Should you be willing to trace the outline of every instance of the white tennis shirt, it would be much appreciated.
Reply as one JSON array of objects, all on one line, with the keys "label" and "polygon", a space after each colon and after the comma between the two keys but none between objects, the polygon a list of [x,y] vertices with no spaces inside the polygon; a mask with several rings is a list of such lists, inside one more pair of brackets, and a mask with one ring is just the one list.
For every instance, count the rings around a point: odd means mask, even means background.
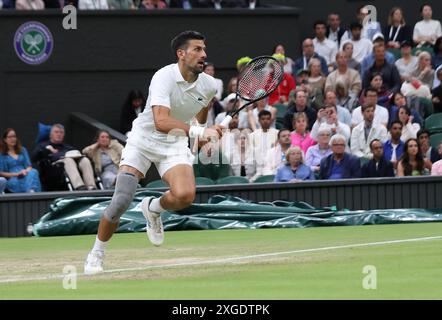
[{"label": "white tennis shirt", "polygon": [[155,127],[152,106],[162,106],[170,108],[170,117],[180,120],[189,124],[194,117],[202,108],[206,107],[216,94],[217,86],[215,79],[211,76],[205,73],[200,73],[196,81],[189,83],[184,79],[180,71],[177,63],[163,67],[155,73],[150,83],[148,97],[144,111],[133,121],[132,129],[128,136],[128,142],[136,144],[140,142],[145,146],[147,141],[154,150],[161,146],[170,147],[187,147],[188,141],[187,135],[180,138],[157,131]]}]

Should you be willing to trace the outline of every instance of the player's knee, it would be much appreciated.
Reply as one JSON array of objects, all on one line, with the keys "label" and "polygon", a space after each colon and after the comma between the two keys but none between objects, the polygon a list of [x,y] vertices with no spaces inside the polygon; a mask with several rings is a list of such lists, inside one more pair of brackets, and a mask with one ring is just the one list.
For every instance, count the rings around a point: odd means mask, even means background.
[{"label": "player's knee", "polygon": [[181,205],[183,208],[191,205],[193,202],[195,198],[195,191],[193,190],[182,189],[180,190],[176,190],[173,194],[174,196]]},{"label": "player's knee", "polygon": [[114,223],[118,222],[120,218],[128,208],[129,207],[133,197],[131,197],[127,194],[115,194],[108,208],[107,207],[104,213],[104,217],[110,222]]}]

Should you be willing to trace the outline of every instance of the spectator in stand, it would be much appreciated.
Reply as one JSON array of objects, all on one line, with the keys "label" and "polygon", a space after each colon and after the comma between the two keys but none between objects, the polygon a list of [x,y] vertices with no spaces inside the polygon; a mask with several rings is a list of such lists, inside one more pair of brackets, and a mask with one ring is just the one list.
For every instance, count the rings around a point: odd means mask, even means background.
[{"label": "spectator in stand", "polygon": [[7,178],[6,190],[13,193],[40,192],[41,188],[38,171],[32,167],[28,152],[22,145],[16,134],[15,129],[9,128],[4,131],[0,143],[0,177]]},{"label": "spectator in stand", "polygon": [[324,106],[336,106],[337,111],[338,119],[341,123],[346,124],[350,129],[351,127],[351,115],[349,111],[345,108],[339,105],[337,101],[337,97],[335,92],[330,90],[329,90],[325,92],[325,97]]},{"label": "spectator in stand", "polygon": [[301,112],[305,112],[308,118],[308,123],[309,125],[308,130],[312,130],[311,129],[313,125],[316,120],[316,111],[311,107],[307,105],[307,95],[305,91],[300,90],[296,90],[294,96],[294,101],[291,100],[289,104],[285,115],[284,116],[283,123],[284,127],[293,132],[293,120],[294,114]]},{"label": "spectator in stand", "polygon": [[231,94],[232,93],[236,93],[237,89],[238,78],[236,76],[231,78],[230,79],[227,86],[226,91],[227,95]]},{"label": "spectator in stand", "polygon": [[353,57],[358,63],[362,63],[363,59],[372,52],[372,41],[368,39],[361,37],[362,24],[358,22],[353,22],[350,27],[351,38],[345,40],[341,39],[341,46],[340,50],[343,50],[343,46],[348,42],[352,43],[353,47]]},{"label": "spectator in stand", "polygon": [[404,147],[404,143],[401,139],[402,131],[402,123],[396,120],[391,123],[390,129],[389,133],[390,139],[384,143],[384,158],[392,163],[395,170],[397,169],[397,163],[401,156],[402,156]]},{"label": "spectator in stand", "polygon": [[439,20],[432,20],[432,9],[430,5],[424,3],[421,7],[420,13],[423,19],[415,24],[413,34],[413,40],[416,45],[420,46],[424,45],[427,46],[431,46],[435,44],[437,38],[442,37],[442,32],[441,25]]},{"label": "spectator in stand", "polygon": [[321,71],[321,64],[319,60],[315,58],[310,59],[308,70],[309,70],[308,84],[309,88],[309,99],[313,107],[316,109],[323,105],[324,97],[324,88],[326,80],[324,76]]},{"label": "spectator in stand", "polygon": [[412,51],[411,42],[406,41],[402,42],[400,47],[401,49],[401,58],[396,61],[395,64],[399,72],[400,76],[402,82],[410,80],[413,72],[417,69],[418,63],[418,59],[416,56],[412,55]]},{"label": "spectator in stand", "polygon": [[340,47],[341,39],[344,34],[347,31],[343,28],[341,28],[341,23],[340,16],[336,13],[329,13],[328,18],[327,23],[328,21],[327,31],[326,35],[328,39],[336,43],[338,49]]},{"label": "spectator in stand", "polygon": [[398,120],[397,114],[399,107],[403,106],[407,106],[411,111],[412,119],[412,123],[417,123],[421,126],[423,125],[423,121],[422,118],[419,113],[415,108],[410,108],[408,104],[407,105],[407,100],[403,94],[399,92],[393,94],[390,101],[389,123],[388,126],[390,126],[393,121]]},{"label": "spectator in stand", "polygon": [[339,134],[336,134],[331,138],[329,143],[331,147],[332,153],[321,160],[320,166],[320,170],[319,175],[320,179],[340,179],[361,178],[361,171],[360,160],[356,157],[350,154],[345,152],[346,147],[347,143],[345,137]]},{"label": "spectator in stand", "polygon": [[423,158],[421,149],[416,139],[410,139],[405,142],[404,148],[404,152],[398,163],[397,174],[398,177],[407,176],[420,176],[425,174],[425,169],[431,171],[432,163],[428,160]]},{"label": "spectator in stand", "polygon": [[[215,124],[221,124],[228,112],[232,111],[235,107],[235,109],[239,107],[241,103],[240,99],[237,100],[235,106],[234,104],[236,96],[236,94],[235,93],[231,93],[223,100],[221,104],[223,105],[224,109],[224,111],[219,113],[216,117],[215,120]],[[239,113],[239,129],[249,128],[247,111],[242,111],[240,112]]]},{"label": "spectator in stand", "polygon": [[127,135],[131,131],[132,127],[132,122],[137,118],[139,114],[143,112],[146,104],[146,99],[143,93],[139,90],[135,89],[135,90],[130,91],[121,111],[120,120],[120,132]]},{"label": "spectator in stand", "polygon": [[351,135],[351,141],[350,145],[352,154],[360,158],[372,159],[373,155],[371,152],[370,145],[371,141],[377,139],[383,142],[387,141],[388,137],[386,127],[378,123],[374,122],[375,107],[370,105],[362,105],[363,120],[360,124],[353,128]]},{"label": "spectator in stand", "polygon": [[395,177],[393,166],[390,161],[385,160],[383,153],[383,145],[381,141],[377,139],[371,140],[370,147],[371,153],[373,154],[373,158],[363,165],[361,169],[361,174],[362,178],[388,177]]},{"label": "spectator in stand", "polygon": [[305,180],[315,180],[314,174],[310,168],[310,167],[304,164],[304,153],[300,147],[295,146],[288,149],[286,153],[286,162],[284,166],[279,167],[275,176],[274,182],[297,182]]},{"label": "spectator in stand", "polygon": [[401,81],[399,73],[395,65],[393,64],[389,64],[385,58],[385,46],[381,44],[377,44],[373,50],[375,57],[375,61],[373,65],[363,74],[362,83],[363,89],[367,88],[370,84],[370,80],[373,73],[377,72],[382,74],[382,78],[384,87],[391,92],[398,92],[401,87]]},{"label": "spectator in stand", "polygon": [[373,37],[376,33],[380,33],[382,32],[381,27],[379,22],[367,17],[371,14],[369,6],[359,6],[357,13],[357,18],[359,22],[359,23],[363,25],[362,33],[362,37],[368,39],[373,39]]},{"label": "spectator in stand", "polygon": [[[343,51],[347,60],[347,66],[350,68],[356,70],[359,74],[361,71],[361,66],[360,62],[356,61],[353,57],[353,43],[351,42],[347,42],[343,44],[342,49],[342,53]],[[335,65],[335,69],[339,66]]]},{"label": "spectator in stand", "polygon": [[[35,148],[32,156],[32,160],[37,163],[47,161],[51,164],[58,162],[62,162],[64,165],[64,171],[69,178],[75,190],[93,190],[97,189],[94,176],[93,169],[91,163],[87,157],[82,156],[80,152],[73,147],[63,142],[65,133],[64,127],[60,124],[54,124],[51,129],[50,136],[50,140],[41,143]],[[70,151],[78,151],[78,156],[75,154],[71,156],[67,153]],[[82,177],[80,174],[81,171]]]},{"label": "spectator in stand", "polygon": [[[436,176],[441,176],[442,174],[442,160],[439,160],[434,163],[433,163],[431,171],[431,175]],[[442,155],[442,141],[440,144],[439,142],[438,149],[439,155]]]},{"label": "spectator in stand", "polygon": [[434,75],[434,71],[435,72],[432,67],[431,60],[431,56],[428,52],[424,51],[423,51],[419,53],[418,58],[418,67],[414,70],[416,71],[412,72],[411,76],[417,80],[419,80],[422,84],[427,86],[430,91],[433,86]]},{"label": "spectator in stand", "polygon": [[401,43],[405,41],[411,43],[412,39],[412,32],[411,28],[407,25],[405,21],[403,12],[400,7],[393,7],[390,12],[388,19],[388,26],[384,28],[383,33],[385,40],[386,38],[387,45],[386,43],[387,48],[396,48],[396,49],[401,47]]},{"label": "spectator in stand", "polygon": [[442,37],[437,38],[437,39],[433,48],[433,54],[432,61],[433,69],[437,70],[436,69],[441,65],[442,65]]},{"label": "spectator in stand", "polygon": [[140,5],[140,9],[149,9],[147,10],[156,9],[165,9],[168,7],[166,3],[167,2],[165,2],[161,0],[142,0]]},{"label": "spectator in stand", "polygon": [[402,125],[402,132],[401,139],[402,141],[406,141],[411,138],[416,139],[417,137],[417,133],[420,129],[420,125],[417,123],[412,123],[413,117],[411,114],[411,109],[406,106],[401,106],[398,110],[397,118],[398,118]]},{"label": "spectator in stand", "polygon": [[[370,87],[375,89],[377,91],[378,99],[377,104],[386,108],[388,109],[392,94],[383,84],[383,81],[382,74],[378,72],[374,72],[371,74],[370,83]],[[363,93],[360,98],[360,104],[363,105],[365,100],[364,89]]]},{"label": "spectator in stand", "polygon": [[423,159],[429,160],[432,164],[433,163],[441,159],[441,156],[436,149],[431,146],[430,141],[430,132],[426,129],[422,129],[417,132],[417,140],[419,144],[419,148],[422,154]]},{"label": "spectator in stand", "polygon": [[308,148],[316,144],[315,140],[311,138],[310,134],[307,129],[308,125],[308,120],[307,115],[303,112],[299,112],[294,115],[293,120],[293,125],[294,129],[291,135],[292,146],[299,146],[305,154],[307,152]]},{"label": "spectator in stand", "polygon": [[[374,107],[374,122],[383,124],[386,127],[388,123],[389,115],[387,109],[377,104],[378,97],[376,89],[369,87],[364,91],[365,100],[364,98],[364,105]],[[354,127],[363,122],[362,106],[359,106],[353,110],[352,115],[352,126]]]},{"label": "spectator in stand", "polygon": [[[256,164],[256,173],[260,174],[263,170],[266,164],[266,156],[268,151],[275,146],[277,139],[278,134],[278,130],[271,128],[272,118],[272,114],[266,110],[260,111],[258,116],[259,118],[260,128],[252,132],[249,136],[251,146]],[[255,176],[250,180],[254,181],[258,176]]]},{"label": "spectator in stand", "polygon": [[90,0],[78,0],[78,9],[83,10],[100,10],[117,9],[115,8],[110,6],[111,2],[111,1],[115,1],[117,0],[96,0],[98,1]]},{"label": "spectator in stand", "polygon": [[286,55],[284,46],[281,44],[279,44],[275,46],[273,50],[273,54],[280,54],[285,56],[284,64],[283,68],[285,73],[289,73],[291,76],[293,73],[294,65],[295,63],[291,58]]},{"label": "spectator in stand", "polygon": [[[276,89],[269,96],[269,105],[273,105],[278,103],[283,104],[287,104],[289,99],[290,92],[296,88],[296,84],[294,79],[292,75],[288,73],[284,72],[282,81]],[[285,64],[285,56],[281,54],[274,54],[273,57],[278,60],[281,64]]]},{"label": "spectator in stand", "polygon": [[[340,80],[338,80],[335,85],[335,87],[336,101],[337,105],[341,106],[351,112],[359,105],[357,96],[355,96],[348,91],[346,87],[348,87]],[[350,127],[352,122],[350,120]],[[338,115],[339,113],[339,108],[338,110]],[[345,123],[347,123],[348,124],[346,120]]]},{"label": "spectator in stand", "polygon": [[238,73],[239,74],[240,74],[247,64],[249,62],[253,59],[247,56],[246,56],[238,59],[236,65]]},{"label": "spectator in stand", "polygon": [[350,128],[347,124],[340,122],[338,118],[337,109],[336,105],[330,104],[332,105],[327,105],[319,110],[317,115],[317,119],[314,124],[311,133],[311,137],[316,141],[318,140],[318,136],[319,132],[318,131],[320,127],[325,125],[329,127],[332,136],[335,134],[340,134],[344,136],[348,142],[351,133]]},{"label": "spectator in stand", "polygon": [[338,48],[337,44],[333,41],[328,39],[326,36],[327,30],[327,26],[325,21],[319,20],[314,23],[314,31],[316,36],[313,40],[314,47],[316,53],[324,58],[326,62],[328,67],[328,71],[333,71],[333,66]]},{"label": "spectator in stand", "polygon": [[[282,129],[278,131],[277,141],[277,145],[268,151],[265,159],[266,159],[264,168],[257,167],[257,173],[256,177],[264,175],[275,175],[278,167],[286,161],[286,157],[285,155],[286,151],[290,148],[291,144],[291,135],[290,130],[286,129]],[[260,169],[263,172],[259,172]]]},{"label": "spectator in stand", "polygon": [[261,129],[261,124],[259,118],[259,114],[264,111],[265,111],[269,112],[271,117],[270,120],[270,128],[275,128],[276,117],[277,109],[273,107],[268,104],[268,100],[269,99],[265,98],[254,103],[252,106],[253,109],[249,109],[247,112],[249,128],[254,132],[257,130]]},{"label": "spectator in stand", "polygon": [[233,171],[233,175],[245,177],[250,180],[255,176],[256,170],[256,165],[250,140],[251,129],[244,129],[240,131],[238,129],[235,135],[235,143],[228,148],[222,150],[225,156],[229,161],[231,167]]},{"label": "spectator in stand", "polygon": [[206,62],[205,64],[204,71],[205,73],[210,75],[210,76],[214,77],[216,84],[217,87],[217,91],[215,96],[218,101],[221,101],[224,88],[223,82],[221,79],[215,78],[215,68],[214,64],[210,62]]},{"label": "spectator in stand", "polygon": [[295,60],[295,64],[293,72],[293,76],[295,77],[300,70],[306,70],[308,69],[308,65],[311,58],[316,58],[320,60],[321,62],[321,69],[324,75],[328,75],[328,69],[326,60],[315,52],[314,44],[312,39],[308,38],[304,40],[302,44],[302,48],[303,52],[301,57]]},{"label": "spectator in stand", "polygon": [[[361,64],[361,75],[363,76],[366,72],[368,70],[372,67],[375,62],[376,59],[374,54],[374,50],[376,46],[384,46],[385,48],[385,42],[384,37],[382,33],[376,33],[373,38],[373,51],[366,56],[363,60]],[[386,50],[385,49],[384,57],[386,62],[390,65],[394,65],[396,60],[395,56],[390,52]]]},{"label": "spectator in stand", "polygon": [[96,135],[95,139],[95,143],[83,149],[82,153],[88,157],[93,163],[95,168],[95,172],[99,175],[103,183],[104,189],[111,189],[115,184],[123,147],[117,140],[111,140],[110,134],[105,130],[99,130]]},{"label": "spectator in stand", "polygon": [[336,59],[337,69],[328,75],[325,84],[325,91],[331,90],[335,91],[336,87],[336,83],[339,81],[345,85],[348,92],[349,90],[354,97],[358,96],[361,90],[361,79],[359,73],[355,70],[348,67],[348,63],[347,58],[344,52],[342,50],[336,54]]},{"label": "spectator in stand", "polygon": [[432,100],[434,108],[434,112],[436,113],[438,112],[442,112],[442,68],[439,68],[437,72],[437,77],[439,81],[439,85],[432,90]]},{"label": "spectator in stand", "polygon": [[16,10],[41,10],[45,9],[45,3],[41,0],[16,0],[15,6]]},{"label": "spectator in stand", "polygon": [[309,166],[314,173],[319,173],[321,160],[332,153],[329,143],[332,134],[331,130],[329,126],[325,124],[321,124],[317,130],[317,144],[312,146],[307,150],[305,164]]}]

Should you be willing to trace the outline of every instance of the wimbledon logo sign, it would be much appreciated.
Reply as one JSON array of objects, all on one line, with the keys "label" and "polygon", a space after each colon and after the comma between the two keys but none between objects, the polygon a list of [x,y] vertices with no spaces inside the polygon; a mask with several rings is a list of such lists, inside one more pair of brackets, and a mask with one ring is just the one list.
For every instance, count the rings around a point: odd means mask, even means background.
[{"label": "wimbledon logo sign", "polygon": [[14,38],[14,46],[17,56],[24,62],[31,65],[37,65],[46,61],[50,56],[53,49],[54,43],[52,35],[46,26],[39,22],[31,21],[21,25],[16,32]]}]

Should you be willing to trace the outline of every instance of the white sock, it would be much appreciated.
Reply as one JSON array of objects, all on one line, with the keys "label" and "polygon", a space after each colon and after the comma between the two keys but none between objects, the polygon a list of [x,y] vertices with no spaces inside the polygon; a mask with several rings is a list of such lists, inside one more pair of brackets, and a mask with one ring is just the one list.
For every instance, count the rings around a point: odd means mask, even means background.
[{"label": "white sock", "polygon": [[98,236],[97,235],[92,251],[100,251],[104,252],[106,249],[108,242],[107,240],[106,242],[99,240]]},{"label": "white sock", "polygon": [[165,211],[167,211],[161,206],[160,202],[160,198],[156,198],[151,201],[149,206],[149,210],[155,213],[157,213],[159,214]]}]

